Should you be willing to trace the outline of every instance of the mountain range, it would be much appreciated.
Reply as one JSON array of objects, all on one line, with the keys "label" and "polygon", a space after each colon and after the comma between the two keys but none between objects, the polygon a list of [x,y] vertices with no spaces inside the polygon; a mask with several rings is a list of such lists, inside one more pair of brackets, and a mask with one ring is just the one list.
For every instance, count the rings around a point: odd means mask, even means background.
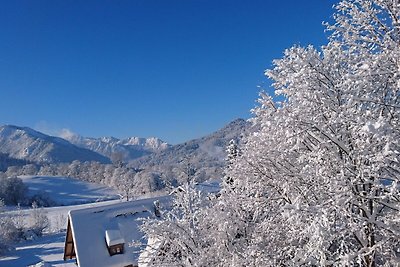
[{"label": "mountain range", "polygon": [[209,135],[180,144],[168,147],[169,148],[154,154],[139,158],[130,162],[131,165],[138,168],[145,166],[175,165],[188,159],[191,164],[195,162],[203,164],[208,164],[211,162],[222,162],[225,160],[226,154],[225,150],[228,143],[232,138],[238,140],[242,134],[244,134],[250,123],[242,119],[237,119],[227,125],[219,130]]},{"label": "mountain range", "polygon": [[159,139],[154,137],[146,138],[136,137],[132,137],[124,139],[120,139],[113,137],[104,137],[98,138],[84,137],[74,134],[62,136],[71,143],[79,147],[85,148],[96,152],[111,159],[114,157],[121,157],[121,161],[122,160],[126,162],[146,155],[152,154],[156,152],[164,150],[170,147],[170,145],[163,141]]},{"label": "mountain range", "polygon": [[189,164],[195,171],[200,180],[208,180],[212,178],[221,177],[226,154],[225,149],[230,139],[238,140],[250,129],[249,122],[242,119],[237,119],[219,130],[207,136],[176,145],[170,145],[155,137],[148,138],[132,137],[125,139],[120,139],[112,137],[104,137],[98,138],[84,137],[74,134],[63,135],[65,139],[44,134],[27,127],[8,125],[0,126],[0,153],[7,155],[11,158],[23,160],[40,164],[45,163],[54,163],[71,162],[75,160],[84,161],[97,161],[101,163],[110,163],[111,159],[116,156],[128,163],[129,166],[150,171],[156,171],[173,177],[184,175],[185,165]]},{"label": "mountain range", "polygon": [[110,159],[91,150],[79,147],[72,144],[66,140],[61,138],[47,135],[27,127],[22,127],[11,125],[0,126],[0,153],[7,154],[12,158],[26,160],[37,163],[52,163],[71,162],[75,160],[84,161],[97,161],[101,163],[109,163]]},{"label": "mountain range", "polygon": [[136,168],[157,171],[164,174],[164,179],[170,180],[181,176],[180,180],[185,179],[189,167],[193,170],[193,174],[199,182],[207,180],[218,179],[222,177],[223,167],[225,165],[226,151],[226,147],[231,139],[238,141],[251,130],[250,123],[242,119],[236,119],[219,130],[201,138],[191,140],[184,143],[172,146],[159,152],[132,160],[129,165]]}]

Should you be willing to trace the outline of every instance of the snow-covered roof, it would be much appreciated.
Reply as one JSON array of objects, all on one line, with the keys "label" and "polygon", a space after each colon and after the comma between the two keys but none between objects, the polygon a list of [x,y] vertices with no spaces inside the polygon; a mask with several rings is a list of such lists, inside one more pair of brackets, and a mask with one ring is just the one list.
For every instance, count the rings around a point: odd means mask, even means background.
[{"label": "snow-covered roof", "polygon": [[[112,267],[118,267],[130,265],[137,265],[140,250],[145,247],[147,241],[143,239],[143,234],[138,230],[141,223],[138,219],[148,217],[154,213],[154,201],[166,202],[169,198],[168,196],[119,203],[110,205],[77,210],[73,210],[69,212],[69,229],[67,233],[66,250],[67,254],[68,239],[69,232],[71,232],[73,241],[72,249],[68,253],[75,253],[78,265],[81,267],[90,267],[94,266],[99,267],[103,266]],[[107,242],[111,245],[119,244],[122,240],[124,244],[124,253],[111,256],[108,251]],[[140,246],[133,245],[133,242],[140,242]]]}]

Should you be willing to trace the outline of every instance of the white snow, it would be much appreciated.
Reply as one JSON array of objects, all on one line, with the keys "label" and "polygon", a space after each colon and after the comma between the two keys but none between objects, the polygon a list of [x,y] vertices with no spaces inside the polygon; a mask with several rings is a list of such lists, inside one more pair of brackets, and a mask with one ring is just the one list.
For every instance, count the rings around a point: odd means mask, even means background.
[{"label": "white snow", "polygon": [[[67,206],[44,208],[44,211],[50,219],[50,233],[45,234],[43,237],[33,241],[24,241],[14,245],[16,250],[7,254],[5,257],[0,257],[0,267],[17,267],[34,265],[44,261],[52,266],[64,266],[69,267],[75,266],[75,260],[63,262],[63,255],[67,218],[69,210],[76,210],[110,205],[122,202],[122,200],[111,200],[113,201],[108,201],[71,206]],[[28,219],[32,209],[26,209],[19,211],[11,211],[3,213],[2,216],[12,215],[18,213]]]},{"label": "white snow", "polygon": [[120,244],[124,244],[125,242],[124,238],[122,236],[120,231],[118,230],[106,230],[105,232],[107,244],[109,247],[115,245]]},{"label": "white snow", "polygon": [[65,177],[34,176],[33,176],[19,176],[29,188],[29,194],[32,195],[45,191],[49,196],[53,200],[59,205],[70,205],[94,202],[115,199],[119,198],[118,192],[106,186],[93,183],[86,182],[76,179]]},{"label": "white snow", "polygon": [[[80,228],[79,232],[89,233],[90,236],[97,235],[101,239],[103,243],[98,242],[98,240],[94,242],[91,249],[95,249],[105,243],[105,229],[118,229],[125,238],[125,247],[137,262],[139,250],[143,247],[137,247],[133,245],[132,241],[141,241],[142,235],[137,230],[132,231],[132,221],[136,230],[139,223],[139,221],[133,222],[132,219],[136,219],[147,215],[152,206],[155,199],[145,199],[135,201],[136,204],[132,205],[122,200],[116,200],[85,204],[79,205],[43,208],[49,218],[51,223],[51,232],[59,232],[57,233],[48,233],[36,240],[32,241],[24,241],[18,244],[15,244],[16,250],[7,254],[5,257],[0,257],[0,267],[41,266],[55,266],[76,267],[75,260],[63,261],[64,244],[66,232],[65,231],[69,211],[75,211],[75,214],[83,214],[83,216],[77,217],[80,222]],[[92,227],[91,221],[93,218],[87,218],[85,210],[96,211],[104,211],[94,214],[96,218],[94,220],[99,222],[98,226]],[[7,216],[7,214],[14,214],[18,213],[28,219],[31,211],[31,208],[19,211],[9,211],[2,214],[2,216]],[[103,216],[109,209],[116,204],[124,209],[115,210],[119,214],[113,213],[108,213],[108,216]],[[90,240],[85,240],[88,235],[83,235],[83,247],[90,243]],[[98,253],[89,253],[90,259],[89,261],[97,258]],[[115,255],[110,259],[121,258],[126,258],[127,253],[122,255]],[[109,216],[116,216],[123,213],[123,216],[119,216],[117,221],[111,220]],[[108,266],[112,266],[112,262],[107,262]],[[108,256],[104,259],[110,260]]]},{"label": "white snow", "polygon": [[[144,234],[139,231],[139,227],[142,223],[140,219],[151,216],[154,211],[154,202],[157,200],[163,203],[171,198],[167,196],[119,203],[111,205],[71,211],[69,215],[74,242],[75,250],[78,264],[82,267],[89,266],[102,266],[113,267],[126,266],[130,264],[137,264],[140,252],[146,245],[147,240],[144,239]],[[106,238],[106,231],[111,229],[114,230],[109,237],[110,241],[115,238],[113,244],[120,244],[120,241],[126,241],[124,245],[124,253],[110,256],[107,249]]]},{"label": "white snow", "polygon": [[[41,191],[46,191],[52,199],[56,201],[59,205],[72,205],[70,206],[62,206],[43,208],[44,213],[48,216],[50,223],[50,227],[46,231],[45,235],[37,240],[23,241],[13,246],[17,249],[0,258],[0,267],[43,266],[75,266],[75,260],[63,262],[63,258],[66,224],[69,211],[74,210],[104,206],[122,202],[119,197],[116,191],[105,186],[81,181],[75,179],[63,177],[23,176],[21,178],[28,186],[32,195]],[[22,216],[24,223],[29,224],[30,216],[32,209],[28,208],[23,208],[19,210],[14,207],[7,207],[7,211],[0,214],[0,216]],[[84,203],[86,204],[73,205],[75,203]],[[109,201],[103,201],[108,199],[114,199]]]},{"label": "white snow", "polygon": [[0,267],[11,267],[34,266],[44,266],[71,267],[76,266],[73,260],[71,261],[63,261],[63,253],[64,247],[65,233],[58,233],[56,234],[47,235],[37,240],[33,241],[28,241],[18,244],[14,252],[5,257],[0,257]]}]

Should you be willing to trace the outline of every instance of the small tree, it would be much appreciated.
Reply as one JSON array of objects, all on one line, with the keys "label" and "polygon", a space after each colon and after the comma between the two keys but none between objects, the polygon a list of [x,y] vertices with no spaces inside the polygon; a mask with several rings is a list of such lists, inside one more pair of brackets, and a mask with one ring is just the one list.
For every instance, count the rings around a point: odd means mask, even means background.
[{"label": "small tree", "polygon": [[113,152],[110,158],[111,158],[112,164],[116,166],[117,167],[122,167],[126,164],[124,164],[124,160],[125,156],[123,152]]},{"label": "small tree", "polygon": [[207,207],[209,203],[209,199],[196,188],[196,184],[192,176],[195,173],[188,163],[185,173],[187,178],[185,183],[174,190],[173,200],[171,208],[160,212],[158,206],[156,217],[146,220],[142,226],[142,232],[143,230],[149,240],[158,240],[153,244],[151,255],[147,255],[152,259],[144,259],[148,264],[148,266],[169,266],[173,265],[184,266],[204,266],[208,265],[213,266],[212,261],[213,258],[207,250],[211,247],[207,236],[211,233],[206,229],[209,229],[209,223],[206,219],[208,211]]},{"label": "small tree", "polygon": [[12,205],[18,205],[20,202],[21,204],[26,201],[27,187],[20,178],[15,177],[11,177],[9,178],[0,178],[0,198],[4,199],[5,204]]},{"label": "small tree", "polygon": [[0,255],[1,255],[7,251],[9,251],[13,247],[9,244],[11,243],[16,239],[17,235],[17,229],[13,221],[9,216],[5,216],[1,214],[5,205],[4,201],[0,198]]},{"label": "small tree", "polygon": [[31,222],[31,226],[30,228],[36,236],[42,236],[45,229],[46,231],[50,225],[50,223],[48,218],[44,210],[37,205],[36,202],[32,202]]},{"label": "small tree", "polygon": [[123,191],[126,198],[126,201],[129,201],[130,195],[133,189],[135,176],[135,172],[131,169],[127,169],[125,173],[123,174],[122,175],[120,183],[119,188]]},{"label": "small tree", "polygon": [[13,248],[11,244],[16,240],[17,234],[18,232],[12,220],[8,217],[4,216],[0,216],[0,255],[1,255],[10,250]]}]

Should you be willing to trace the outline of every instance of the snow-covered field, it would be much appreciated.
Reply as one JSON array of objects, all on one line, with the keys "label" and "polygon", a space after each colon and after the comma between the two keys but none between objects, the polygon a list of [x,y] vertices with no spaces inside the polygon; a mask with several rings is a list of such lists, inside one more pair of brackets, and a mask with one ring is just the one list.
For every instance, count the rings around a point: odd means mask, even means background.
[{"label": "snow-covered field", "polygon": [[[18,267],[35,265],[40,266],[64,266],[69,267],[76,266],[73,260],[64,262],[63,259],[63,253],[64,245],[65,233],[57,233],[53,234],[48,234],[37,240],[24,242],[17,245],[16,250],[5,257],[0,258],[0,267]],[[38,264],[43,262],[43,265]]]},{"label": "snow-covered field", "polygon": [[[19,267],[33,265],[42,262],[46,262],[47,266],[76,266],[74,261],[63,262],[63,254],[67,217],[68,211],[97,206],[108,205],[124,201],[122,200],[113,200],[111,201],[99,202],[79,205],[43,208],[50,220],[50,231],[41,238],[33,241],[26,241],[16,244],[15,243],[16,250],[10,253],[4,257],[0,257],[0,267]],[[31,210],[24,210],[19,213],[28,218]],[[11,210],[8,214],[17,212]]]},{"label": "snow-covered field", "polygon": [[59,205],[71,205],[101,201],[119,198],[118,192],[103,185],[85,182],[80,180],[66,177],[31,176],[19,176],[28,187],[30,196],[45,191],[49,197]]},{"label": "snow-covered field", "polygon": [[[63,254],[66,224],[68,212],[73,210],[96,206],[107,205],[113,204],[121,201],[116,191],[101,185],[93,184],[69,178],[61,177],[37,177],[27,176],[22,178],[32,191],[46,191],[50,196],[54,200],[61,206],[45,208],[43,210],[49,218],[50,225],[43,237],[33,240],[24,241],[14,245],[16,250],[0,258],[0,267],[18,267],[35,265],[40,266],[76,266],[74,260],[65,262],[63,260]],[[26,223],[29,223],[31,213],[32,209],[27,208],[18,210],[15,208],[8,207],[8,211],[1,214],[0,216],[11,216],[16,215],[21,216]],[[86,203],[82,204],[70,205],[74,203]]]}]

